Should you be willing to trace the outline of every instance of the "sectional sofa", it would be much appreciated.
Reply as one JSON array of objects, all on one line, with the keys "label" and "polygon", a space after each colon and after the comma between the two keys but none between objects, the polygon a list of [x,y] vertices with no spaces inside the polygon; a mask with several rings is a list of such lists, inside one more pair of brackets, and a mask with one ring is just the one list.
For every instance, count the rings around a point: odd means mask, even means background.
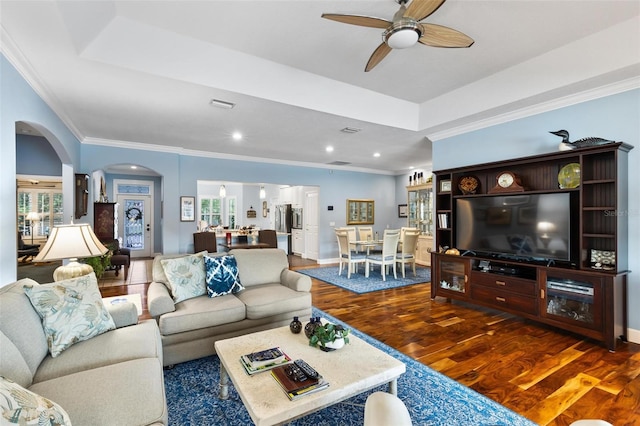
[{"label": "sectional sofa", "polygon": [[[89,299],[88,295],[71,286],[64,287],[58,283],[40,285],[32,279],[24,279],[0,288],[0,412],[0,423],[34,424],[115,425],[167,425],[167,410],[164,386],[161,339],[156,322],[152,320],[138,321],[137,308],[132,304],[103,305],[94,274],[86,279],[94,289],[89,311],[82,314],[79,322],[87,321],[94,325],[106,317],[110,325],[86,340],[72,339],[62,351],[52,349],[50,341],[58,339],[55,334],[46,334],[45,329],[51,330],[51,325],[46,325],[30,299],[34,293],[39,294],[41,306],[61,316],[65,324],[74,324],[70,306]],[[45,293],[35,293],[39,289],[49,289],[62,295],[59,299]],[[27,289],[33,293],[27,296]]]}]

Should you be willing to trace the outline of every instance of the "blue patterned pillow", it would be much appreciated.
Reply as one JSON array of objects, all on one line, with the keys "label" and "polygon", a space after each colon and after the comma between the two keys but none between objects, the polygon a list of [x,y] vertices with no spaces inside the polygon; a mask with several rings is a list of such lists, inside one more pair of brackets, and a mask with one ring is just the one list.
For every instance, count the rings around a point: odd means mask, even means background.
[{"label": "blue patterned pillow", "polygon": [[26,285],[22,288],[35,309],[41,318],[51,356],[55,358],[66,349],[78,342],[86,340],[116,328],[113,320],[103,303],[95,274],[93,273],[75,278],[42,285]]},{"label": "blue patterned pillow", "polygon": [[209,297],[216,297],[231,293],[236,293],[245,289],[240,282],[236,259],[232,254],[226,256],[213,257],[205,256],[204,258],[205,262],[207,290]]},{"label": "blue patterned pillow", "polygon": [[206,294],[205,269],[203,258],[205,253],[203,252],[197,254],[189,255],[168,259],[162,259],[161,264],[168,281],[175,304],[176,303]]}]

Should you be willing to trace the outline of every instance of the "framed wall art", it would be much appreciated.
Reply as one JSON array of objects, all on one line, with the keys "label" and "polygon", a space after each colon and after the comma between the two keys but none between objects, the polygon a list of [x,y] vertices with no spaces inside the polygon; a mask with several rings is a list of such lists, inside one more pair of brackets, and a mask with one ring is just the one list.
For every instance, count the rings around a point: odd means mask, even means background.
[{"label": "framed wall art", "polygon": [[408,205],[406,204],[402,204],[398,205],[398,217],[403,218],[409,217],[408,216]]},{"label": "framed wall art", "polygon": [[190,222],[195,221],[195,197],[191,196],[180,196],[180,221],[185,222]]}]

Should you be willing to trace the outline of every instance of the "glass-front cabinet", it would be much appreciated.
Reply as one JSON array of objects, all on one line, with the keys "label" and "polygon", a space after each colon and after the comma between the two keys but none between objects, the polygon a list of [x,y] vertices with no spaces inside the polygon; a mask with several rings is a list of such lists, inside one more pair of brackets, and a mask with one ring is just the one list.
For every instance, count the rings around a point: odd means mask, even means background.
[{"label": "glass-front cabinet", "polygon": [[562,271],[543,271],[542,284],[544,285],[542,294],[544,302],[542,315],[548,318],[587,328],[600,329],[602,325],[602,279],[596,276],[577,275],[573,273],[566,273]]},{"label": "glass-front cabinet", "polygon": [[432,283],[432,293],[437,296],[442,296],[446,297],[449,293],[459,299],[468,293],[469,289],[468,282],[469,284],[470,261],[468,259],[452,255],[441,255],[432,253],[432,265],[435,265],[432,269],[433,276]]},{"label": "glass-front cabinet", "polygon": [[432,183],[419,185],[407,186],[408,200],[407,210],[408,222],[408,227],[413,228],[418,228],[423,235],[433,235],[433,200]]}]

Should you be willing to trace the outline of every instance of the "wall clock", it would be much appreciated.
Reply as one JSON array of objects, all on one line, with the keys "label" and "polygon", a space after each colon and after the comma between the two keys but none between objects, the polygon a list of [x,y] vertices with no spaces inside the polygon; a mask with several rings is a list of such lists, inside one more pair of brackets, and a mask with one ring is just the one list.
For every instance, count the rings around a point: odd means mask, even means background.
[{"label": "wall clock", "polygon": [[496,177],[496,185],[488,193],[509,192],[522,192],[525,190],[521,183],[520,178],[514,173],[510,171],[504,171],[499,173]]}]

